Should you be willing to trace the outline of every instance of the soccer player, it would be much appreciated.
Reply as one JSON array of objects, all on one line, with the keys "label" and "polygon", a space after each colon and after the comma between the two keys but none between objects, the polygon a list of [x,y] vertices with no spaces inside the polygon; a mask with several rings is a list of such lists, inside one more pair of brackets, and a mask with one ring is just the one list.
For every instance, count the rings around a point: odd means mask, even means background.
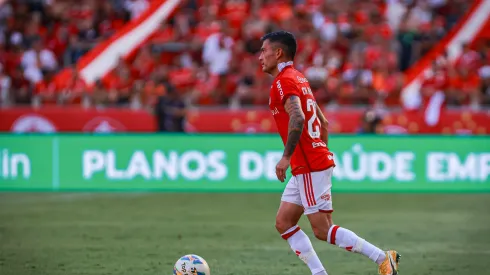
[{"label": "soccer player", "polygon": [[286,178],[286,171],[291,164],[292,177],[287,184],[282,196],[280,205],[276,218],[276,227],[283,239],[287,240],[291,248],[310,269],[313,275],[328,275],[319,259],[308,237],[297,224],[302,215],[306,215],[310,222],[315,236],[319,239],[330,243],[346,250],[364,255],[377,264],[379,274],[386,275],[398,274],[398,267],[399,255],[395,250],[384,251],[356,235],[354,232],[334,224],[332,220],[332,206],[331,183],[332,173],[334,166],[333,156],[328,147],[328,122],[317,105],[307,80],[304,75],[293,67],[293,60],[295,56],[297,46],[295,37],[291,33],[282,31],[266,34],[262,39],[262,45],[259,59],[263,71],[271,75],[275,78],[270,91],[269,105],[285,147],[283,155],[276,167],[277,178],[283,183]]}]

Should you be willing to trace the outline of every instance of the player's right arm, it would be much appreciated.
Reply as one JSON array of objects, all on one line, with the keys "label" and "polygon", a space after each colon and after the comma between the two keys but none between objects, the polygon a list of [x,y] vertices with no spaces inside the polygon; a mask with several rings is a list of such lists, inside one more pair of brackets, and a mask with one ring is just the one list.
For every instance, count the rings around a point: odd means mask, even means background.
[{"label": "player's right arm", "polygon": [[305,120],[305,116],[302,110],[300,97],[293,95],[286,100],[285,106],[284,104],[285,109],[289,116],[288,132],[288,136],[284,151],[283,156],[290,158],[295,150],[296,147],[299,142],[303,129]]},{"label": "player's right arm", "polygon": [[285,102],[284,107],[289,116],[288,133],[287,139],[283,155],[281,159],[276,166],[276,174],[279,180],[283,183],[286,178],[286,171],[290,164],[290,160],[301,137],[304,125],[305,120],[305,116],[302,110],[301,101],[298,95],[290,95]]},{"label": "player's right arm", "polygon": [[323,142],[328,146],[328,127],[329,123],[325,116],[324,115],[320,107],[316,103],[316,110],[317,116],[320,121],[321,126],[320,133],[321,134],[320,137]]}]

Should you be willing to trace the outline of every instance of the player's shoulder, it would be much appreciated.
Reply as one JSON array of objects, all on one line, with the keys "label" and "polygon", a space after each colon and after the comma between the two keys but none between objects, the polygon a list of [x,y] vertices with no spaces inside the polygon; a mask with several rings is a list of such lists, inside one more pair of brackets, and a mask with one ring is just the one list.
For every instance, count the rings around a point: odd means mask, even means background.
[{"label": "player's shoulder", "polygon": [[308,83],[308,81],[306,77],[301,72],[294,68],[289,68],[282,74],[278,77],[278,80],[289,83],[293,85],[296,85],[304,83]]}]

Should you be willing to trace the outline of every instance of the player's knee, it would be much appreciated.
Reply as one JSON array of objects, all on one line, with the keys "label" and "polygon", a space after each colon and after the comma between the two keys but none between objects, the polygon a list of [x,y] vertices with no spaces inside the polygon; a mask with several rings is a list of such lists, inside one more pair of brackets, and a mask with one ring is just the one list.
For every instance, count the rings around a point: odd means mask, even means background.
[{"label": "player's knee", "polygon": [[312,231],[313,229],[313,233],[317,239],[324,241],[326,241],[328,238],[328,232],[329,230],[332,225],[327,219],[327,222],[312,223],[311,226]]},{"label": "player's knee", "polygon": [[316,238],[320,240],[325,241],[327,240],[328,232],[329,231],[322,228],[313,228],[313,232]]},{"label": "player's knee", "polygon": [[292,227],[296,225],[297,224],[292,224],[292,222],[283,219],[277,218],[276,217],[276,221],[275,226],[277,231],[281,234],[282,234]]}]

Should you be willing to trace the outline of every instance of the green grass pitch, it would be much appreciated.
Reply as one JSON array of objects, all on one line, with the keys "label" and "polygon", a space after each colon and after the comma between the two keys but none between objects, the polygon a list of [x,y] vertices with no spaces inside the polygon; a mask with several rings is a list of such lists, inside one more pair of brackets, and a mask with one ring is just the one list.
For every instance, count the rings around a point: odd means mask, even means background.
[{"label": "green grass pitch", "polygon": [[[173,263],[182,255],[192,253],[200,255],[209,262],[212,275],[260,275],[311,274],[307,268],[289,248],[288,244],[275,232],[274,221],[281,194],[227,194],[223,193],[201,194],[164,193],[0,193],[0,275],[7,275],[168,275],[172,274]],[[400,275],[437,275],[486,274],[490,269],[490,194],[334,194],[334,222],[352,230],[360,236],[385,249],[394,248],[402,254]],[[307,221],[304,217],[300,224],[308,235],[330,275],[363,275],[376,274],[376,265],[366,258],[313,239]]]}]

